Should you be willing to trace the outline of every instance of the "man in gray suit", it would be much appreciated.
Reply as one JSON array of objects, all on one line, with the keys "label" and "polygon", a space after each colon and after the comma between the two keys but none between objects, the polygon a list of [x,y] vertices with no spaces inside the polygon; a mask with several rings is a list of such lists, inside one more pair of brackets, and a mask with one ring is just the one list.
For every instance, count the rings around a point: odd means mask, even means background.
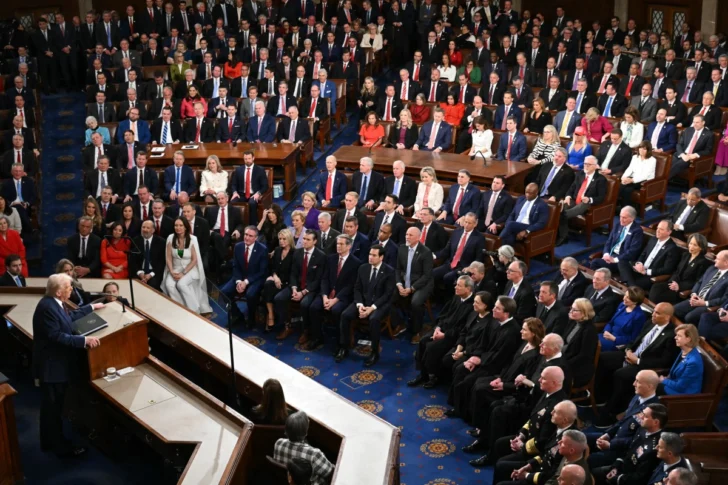
[{"label": "man in gray suit", "polygon": [[240,105],[239,114],[242,119],[248,119],[252,115],[254,115],[255,107],[255,103],[258,101],[263,102],[262,98],[258,97],[258,88],[252,84],[249,88],[249,97],[241,100]]},{"label": "man in gray suit", "polygon": [[129,49],[129,43],[126,39],[120,40],[120,49],[113,54],[112,59],[113,66],[118,68],[122,68],[122,58],[129,58],[132,66],[141,67],[141,56],[138,51]]},{"label": "man in gray suit", "polygon": [[648,47],[643,47],[640,51],[640,57],[633,60],[632,64],[639,64],[639,75],[644,78],[648,78],[652,77],[656,64],[655,60],[649,57],[650,51]]},{"label": "man in gray suit", "polygon": [[640,121],[650,123],[656,120],[657,106],[657,100],[652,97],[652,85],[646,82],[642,87],[641,92],[641,96],[634,96],[631,98],[630,105],[637,109],[640,114]]}]

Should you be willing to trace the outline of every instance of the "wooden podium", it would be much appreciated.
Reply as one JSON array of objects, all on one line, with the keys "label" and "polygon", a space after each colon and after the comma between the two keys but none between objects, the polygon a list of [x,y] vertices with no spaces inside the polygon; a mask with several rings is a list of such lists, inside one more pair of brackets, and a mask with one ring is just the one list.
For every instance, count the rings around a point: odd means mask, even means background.
[{"label": "wooden podium", "polygon": [[[18,393],[9,384],[4,383],[0,385],[0,485],[10,485],[19,482],[23,479],[23,475],[20,458],[19,444],[17,434],[13,401],[13,396]],[[0,373],[0,382],[5,380],[4,376]]]}]

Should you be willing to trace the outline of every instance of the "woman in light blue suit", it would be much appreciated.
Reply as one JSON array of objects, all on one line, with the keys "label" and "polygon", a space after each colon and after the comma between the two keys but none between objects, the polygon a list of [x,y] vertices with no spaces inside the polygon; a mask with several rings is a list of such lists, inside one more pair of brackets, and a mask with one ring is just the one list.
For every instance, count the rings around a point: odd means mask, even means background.
[{"label": "woman in light blue suit", "polygon": [[675,329],[675,338],[676,344],[681,350],[667,377],[660,377],[661,383],[658,388],[658,394],[697,394],[701,392],[702,388],[704,368],[702,358],[697,347],[699,343],[699,332],[693,324],[682,324]]}]

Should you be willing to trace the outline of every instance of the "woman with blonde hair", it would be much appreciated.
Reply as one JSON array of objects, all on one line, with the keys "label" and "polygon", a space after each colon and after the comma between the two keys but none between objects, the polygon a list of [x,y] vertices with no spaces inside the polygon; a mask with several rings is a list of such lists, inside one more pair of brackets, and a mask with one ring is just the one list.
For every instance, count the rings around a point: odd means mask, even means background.
[{"label": "woman with blonde hair", "polygon": [[434,168],[428,166],[421,169],[420,174],[421,181],[418,185],[418,190],[414,206],[414,213],[416,216],[421,208],[430,208],[436,213],[439,211],[443,203],[444,193],[442,186],[437,181],[437,176]]},{"label": "woman with blonde hair", "polygon": [[527,119],[527,123],[524,133],[534,133],[538,134],[543,133],[544,128],[552,123],[552,116],[550,112],[546,110],[546,104],[543,98],[537,96],[533,101],[533,108]]},{"label": "woman with blonde hair", "polygon": [[591,379],[595,370],[594,357],[598,344],[598,335],[593,320],[596,315],[591,301],[586,298],[577,298],[572,304],[568,314],[568,320],[565,326],[558,327],[554,330],[565,340],[562,350],[563,356],[567,361],[572,372],[573,382],[573,387],[580,387],[584,385]]},{"label": "woman with blonde hair", "polygon": [[592,155],[592,150],[591,145],[587,142],[584,128],[577,126],[574,132],[573,140],[569,142],[566,148],[569,156],[568,159],[568,164],[574,169],[579,170],[583,170],[584,161],[587,156]]},{"label": "woman with blonde hair", "polygon": [[82,216],[88,216],[93,220],[92,232],[102,239],[106,235],[106,227],[104,217],[102,216],[100,206],[96,199],[89,197],[83,201],[83,205]]},{"label": "woman with blonde hair", "polygon": [[372,23],[367,26],[367,32],[362,37],[360,45],[361,48],[372,48],[374,52],[380,51],[383,47],[383,42],[382,35],[377,32],[377,28],[376,24]]},{"label": "woman with blonde hair", "polygon": [[360,120],[364,119],[367,113],[376,108],[379,98],[379,93],[377,89],[375,81],[372,77],[368,76],[364,80],[357,102],[360,112]]},{"label": "woman with blonde hair", "polygon": [[693,324],[680,324],[675,330],[675,343],[681,350],[667,376],[661,376],[657,391],[658,395],[697,394],[701,392],[703,383],[704,366],[702,358],[698,349],[700,341],[698,329]]},{"label": "woman with blonde hair", "polygon": [[418,130],[413,122],[411,112],[407,109],[400,110],[399,121],[390,130],[388,141],[389,146],[398,149],[411,149],[413,145],[417,142],[418,134]]},{"label": "woman with blonde hair", "polygon": [[295,248],[295,244],[292,232],[287,228],[281,230],[277,236],[278,243],[272,254],[269,265],[269,275],[263,286],[262,297],[267,309],[267,322],[265,330],[267,332],[271,331],[275,326],[274,300],[276,295],[281,291],[288,287]]},{"label": "woman with blonde hair", "polygon": [[590,142],[600,143],[608,138],[613,128],[611,123],[601,113],[597,108],[593,107],[588,109],[581,121],[581,125],[586,131],[587,140]]},{"label": "woman with blonde hair", "polygon": [[303,247],[303,236],[306,230],[305,225],[305,221],[306,217],[303,211],[299,210],[294,210],[291,215],[292,226],[287,229],[291,232],[293,237],[296,249]]},{"label": "woman with blonde hair", "polygon": [[216,204],[216,194],[220,192],[226,192],[228,185],[228,172],[225,171],[217,155],[209,155],[206,161],[205,170],[201,173],[200,193],[204,198],[205,202],[209,204]]},{"label": "woman with blonde hair", "polygon": [[305,220],[304,225],[306,229],[319,230],[318,219],[320,212],[316,207],[316,197],[314,193],[310,191],[307,191],[302,194],[302,206],[295,209],[303,213]]},{"label": "woman with blonde hair", "polygon": [[538,138],[533,150],[527,159],[528,163],[532,165],[539,165],[552,162],[556,149],[561,147],[557,129],[552,125],[545,125],[542,136]]}]

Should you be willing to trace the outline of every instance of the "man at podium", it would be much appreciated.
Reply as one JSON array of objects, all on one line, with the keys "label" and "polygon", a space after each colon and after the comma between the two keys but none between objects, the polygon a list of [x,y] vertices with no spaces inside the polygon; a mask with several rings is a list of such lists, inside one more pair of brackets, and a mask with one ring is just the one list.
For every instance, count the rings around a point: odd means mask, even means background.
[{"label": "man at podium", "polygon": [[41,387],[42,397],[40,416],[40,442],[42,450],[54,452],[60,456],[79,456],[86,451],[83,447],[75,446],[63,436],[62,415],[68,385],[74,371],[75,353],[76,349],[95,348],[101,344],[97,337],[73,335],[72,322],[96,310],[103,308],[104,304],[85,305],[77,310],[71,311],[67,304],[72,291],[72,278],[62,273],[50,276],[47,283],[45,295],[39,302],[33,316],[33,369],[34,377]]}]

